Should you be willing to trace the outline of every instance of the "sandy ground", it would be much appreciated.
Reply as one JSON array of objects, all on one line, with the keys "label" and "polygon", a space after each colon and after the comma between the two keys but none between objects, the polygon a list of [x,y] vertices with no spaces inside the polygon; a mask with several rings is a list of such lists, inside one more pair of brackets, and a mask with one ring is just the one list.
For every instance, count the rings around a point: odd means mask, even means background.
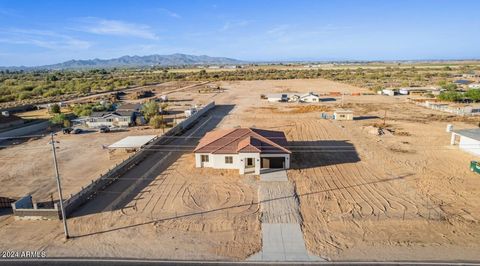
[{"label": "sandy ground", "polygon": [[[450,137],[444,130],[449,122],[457,128],[475,127],[477,121],[463,122],[456,118],[408,103],[402,97],[372,96],[344,96],[343,107],[352,109],[360,120],[340,122],[320,119],[320,112],[329,112],[340,106],[340,98],[332,99],[310,107],[304,104],[286,103],[270,103],[260,100],[260,94],[284,92],[321,92],[338,91],[361,92],[366,90],[320,79],[316,80],[293,80],[222,82],[225,93],[200,93],[196,90],[173,92],[170,97],[191,98],[194,103],[203,104],[213,100],[220,104],[233,104],[233,110],[225,116],[217,127],[225,128],[238,126],[282,130],[286,133],[292,153],[292,168],[288,172],[288,177],[294,184],[294,192],[299,199],[302,228],[307,248],[314,254],[334,260],[405,260],[410,259],[479,260],[480,238],[480,177],[468,170],[469,161],[475,158],[449,145]],[[186,153],[157,177],[120,210],[90,214],[69,219],[71,231],[75,238],[66,242],[62,241],[62,230],[58,221],[16,221],[10,216],[0,216],[0,235],[10,247],[19,248],[45,249],[50,256],[112,256],[180,259],[244,259],[260,250],[261,240],[257,194],[258,178],[241,176],[234,171],[193,168],[193,155]],[[386,123],[393,133],[380,136],[371,134],[373,124],[382,124],[386,109]],[[6,244],[0,244],[3,250]]]}]

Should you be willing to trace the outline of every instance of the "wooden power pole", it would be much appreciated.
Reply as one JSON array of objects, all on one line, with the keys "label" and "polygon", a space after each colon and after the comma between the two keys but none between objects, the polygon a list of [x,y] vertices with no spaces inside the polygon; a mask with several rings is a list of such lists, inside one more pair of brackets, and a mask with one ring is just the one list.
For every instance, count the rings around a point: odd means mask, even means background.
[{"label": "wooden power pole", "polygon": [[63,196],[62,192],[60,179],[58,165],[56,154],[56,148],[54,138],[54,134],[52,131],[51,136],[51,141],[53,158],[56,177],[57,187],[59,195],[59,201],[60,205],[63,224],[64,228],[65,238],[67,239],[69,238],[69,234],[67,224],[65,212],[63,202]]}]

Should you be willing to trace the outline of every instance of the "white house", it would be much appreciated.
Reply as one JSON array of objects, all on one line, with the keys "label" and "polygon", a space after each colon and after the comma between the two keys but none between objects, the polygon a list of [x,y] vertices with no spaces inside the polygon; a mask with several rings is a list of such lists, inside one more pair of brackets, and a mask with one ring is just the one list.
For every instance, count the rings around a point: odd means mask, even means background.
[{"label": "white house", "polygon": [[318,102],[320,101],[320,97],[316,94],[312,92],[307,93],[302,95],[300,95],[299,100],[301,102],[311,103],[312,102]]},{"label": "white house", "polygon": [[393,89],[383,89],[382,92],[383,95],[394,96],[395,94],[395,90]]},{"label": "white house", "polygon": [[458,144],[459,148],[471,154],[479,156],[480,154],[480,128],[473,128],[475,129],[470,129],[456,130],[452,131],[451,140],[451,145],[455,145],[457,142],[458,137],[459,139]]},{"label": "white house", "polygon": [[208,167],[218,169],[238,169],[240,174],[260,174],[262,170],[273,169],[288,169],[290,166],[290,151],[284,147],[287,143],[286,138],[284,133],[280,131],[274,131],[249,128],[236,128],[234,129],[225,129],[213,131],[208,133],[202,138],[194,151],[195,155],[196,167]]},{"label": "white house", "polygon": [[110,112],[95,112],[90,115],[86,122],[87,126],[91,128],[97,128],[102,126],[115,127],[127,127],[133,124],[135,120],[135,112],[131,111],[127,112],[119,111],[114,111]]},{"label": "white house", "polygon": [[267,95],[267,98],[269,102],[286,102],[290,99],[289,98],[288,94],[284,93],[282,94],[271,94]]},{"label": "white house", "polygon": [[320,101],[320,97],[316,94],[312,93],[314,92],[310,92],[306,94],[300,96],[299,101],[302,102],[310,103],[314,102],[318,102]]}]

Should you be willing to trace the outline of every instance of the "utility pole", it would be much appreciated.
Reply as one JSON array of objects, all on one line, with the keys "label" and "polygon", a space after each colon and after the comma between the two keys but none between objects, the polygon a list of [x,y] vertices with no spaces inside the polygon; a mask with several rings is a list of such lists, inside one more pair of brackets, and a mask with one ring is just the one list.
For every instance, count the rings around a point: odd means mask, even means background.
[{"label": "utility pole", "polygon": [[68,239],[69,237],[68,229],[67,224],[65,212],[63,204],[63,197],[59,173],[57,160],[56,153],[56,148],[54,138],[54,134],[52,131],[51,136],[51,141],[53,157],[55,170],[56,176],[57,187],[59,195],[62,218],[64,228],[65,238]]}]

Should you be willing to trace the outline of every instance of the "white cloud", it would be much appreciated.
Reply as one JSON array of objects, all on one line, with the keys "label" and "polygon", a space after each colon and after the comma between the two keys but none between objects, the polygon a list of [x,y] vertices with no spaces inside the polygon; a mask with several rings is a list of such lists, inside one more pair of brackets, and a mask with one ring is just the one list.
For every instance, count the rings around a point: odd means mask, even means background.
[{"label": "white cloud", "polygon": [[97,18],[89,17],[78,20],[83,24],[77,28],[77,30],[95,34],[104,35],[124,36],[129,37],[137,37],[139,38],[156,40],[158,37],[152,30],[148,25],[131,23],[126,22],[117,20],[112,20]]},{"label": "white cloud", "polygon": [[235,21],[227,21],[223,26],[221,29],[221,31],[227,31],[233,28],[242,27],[246,26],[251,22],[247,20],[237,20]]},{"label": "white cloud", "polygon": [[52,31],[41,30],[21,29],[2,29],[0,35],[0,43],[15,44],[28,45],[32,45],[43,48],[52,49],[76,50],[81,49],[87,49],[91,47],[91,43],[87,41],[81,40],[74,37],[68,35],[62,34]]},{"label": "white cloud", "polygon": [[178,19],[182,17],[177,13],[165,8],[160,8],[157,10],[173,18],[177,18]]}]

